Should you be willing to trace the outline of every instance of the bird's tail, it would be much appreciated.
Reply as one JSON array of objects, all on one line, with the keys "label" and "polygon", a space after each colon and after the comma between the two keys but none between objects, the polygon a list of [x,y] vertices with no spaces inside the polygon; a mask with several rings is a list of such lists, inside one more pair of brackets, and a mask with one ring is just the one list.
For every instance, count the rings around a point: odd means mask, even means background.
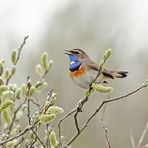
[{"label": "bird's tail", "polygon": [[116,78],[125,78],[127,76],[128,72],[126,71],[111,71],[112,75]]}]

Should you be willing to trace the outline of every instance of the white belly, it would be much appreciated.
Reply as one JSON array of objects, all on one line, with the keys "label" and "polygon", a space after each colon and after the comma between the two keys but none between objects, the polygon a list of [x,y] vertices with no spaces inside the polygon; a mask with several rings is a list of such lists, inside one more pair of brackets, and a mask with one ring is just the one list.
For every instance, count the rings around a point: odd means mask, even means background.
[{"label": "white belly", "polygon": [[97,75],[97,72],[91,71],[89,72],[87,72],[83,75],[76,78],[72,78],[75,83],[81,87],[85,88],[85,89],[89,88],[90,84],[94,81]]}]

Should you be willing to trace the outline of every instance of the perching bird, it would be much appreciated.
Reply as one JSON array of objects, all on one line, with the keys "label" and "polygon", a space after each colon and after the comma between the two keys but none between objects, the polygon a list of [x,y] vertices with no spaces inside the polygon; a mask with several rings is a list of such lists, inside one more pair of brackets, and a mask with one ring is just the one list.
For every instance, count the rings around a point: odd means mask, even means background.
[{"label": "perching bird", "polygon": [[67,54],[69,57],[70,61],[69,72],[70,70],[70,75],[74,82],[78,85],[83,88],[89,88],[92,82],[94,82],[95,78],[96,80],[95,83],[107,83],[106,79],[110,78],[108,79],[122,78],[126,77],[128,72],[126,71],[111,71],[104,69],[103,70],[101,75],[96,79],[96,76],[97,76],[99,68],[98,64],[97,64],[89,58],[89,56],[81,49],[74,49],[70,50],[64,50],[66,51],[65,54]]}]

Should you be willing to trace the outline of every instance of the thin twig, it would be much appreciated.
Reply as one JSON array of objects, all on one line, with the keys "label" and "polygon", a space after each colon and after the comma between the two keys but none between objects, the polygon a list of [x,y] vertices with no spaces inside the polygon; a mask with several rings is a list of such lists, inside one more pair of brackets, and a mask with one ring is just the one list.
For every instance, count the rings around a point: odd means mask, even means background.
[{"label": "thin twig", "polygon": [[[108,148],[111,148],[111,144],[109,140],[108,132],[108,128],[104,120],[105,116],[105,113],[107,108],[107,104],[105,104],[103,108],[101,120],[103,131],[104,129],[105,138]],[[110,96],[106,99],[108,100],[110,97]]]},{"label": "thin twig", "polygon": [[16,65],[18,61],[19,60],[22,49],[26,43],[26,41],[29,37],[30,36],[26,36],[23,41],[23,42],[18,50],[18,55],[16,61]]},{"label": "thin twig", "polygon": [[73,138],[69,140],[65,146],[66,147],[72,144],[75,140],[87,126],[88,124],[95,116],[102,108],[106,103],[109,103],[114,102],[120,100],[124,98],[126,98],[131,95],[146,87],[147,87],[147,83],[145,83],[143,84],[139,87],[125,95],[119,96],[120,97],[115,97],[115,98],[103,101],[101,104],[96,110],[88,119],[85,123],[80,130],[79,134],[78,131]]},{"label": "thin twig", "polygon": [[31,125],[31,121],[30,110],[30,98],[28,98],[27,103],[27,113],[28,121],[29,125]]},{"label": "thin twig", "polygon": [[48,72],[48,70],[46,70],[41,78],[40,82],[41,80],[42,82],[43,78],[44,80]]},{"label": "thin twig", "polygon": [[78,123],[77,116],[79,112],[77,111],[74,115],[75,124],[78,134],[80,131]]},{"label": "thin twig", "polygon": [[48,133],[50,132],[49,129],[49,123],[47,123],[46,126],[46,147],[49,148],[50,144],[49,137],[50,134]]},{"label": "thin twig", "polygon": [[32,83],[31,85],[31,80],[29,75],[27,78],[27,94],[26,92],[27,99],[26,97],[27,101],[27,112],[28,122],[30,126],[31,124],[31,120],[30,107],[30,98],[29,93]]},{"label": "thin twig", "polygon": [[37,139],[41,144],[44,148],[46,148],[45,144],[44,144],[38,135],[37,132],[35,132],[32,128],[32,131],[36,137]]},{"label": "thin twig", "polygon": [[76,112],[77,108],[75,108],[67,114],[61,118],[58,124],[58,130],[59,134],[58,132],[59,141],[59,145],[62,145],[61,140],[61,125],[64,120],[69,117],[74,113]]}]

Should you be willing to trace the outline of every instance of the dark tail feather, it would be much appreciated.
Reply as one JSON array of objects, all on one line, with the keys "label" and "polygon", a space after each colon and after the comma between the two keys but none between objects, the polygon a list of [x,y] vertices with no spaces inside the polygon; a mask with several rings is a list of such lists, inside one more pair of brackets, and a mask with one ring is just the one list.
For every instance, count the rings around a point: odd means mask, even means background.
[{"label": "dark tail feather", "polygon": [[117,78],[125,78],[127,76],[128,72],[126,71],[117,71],[112,74]]}]

